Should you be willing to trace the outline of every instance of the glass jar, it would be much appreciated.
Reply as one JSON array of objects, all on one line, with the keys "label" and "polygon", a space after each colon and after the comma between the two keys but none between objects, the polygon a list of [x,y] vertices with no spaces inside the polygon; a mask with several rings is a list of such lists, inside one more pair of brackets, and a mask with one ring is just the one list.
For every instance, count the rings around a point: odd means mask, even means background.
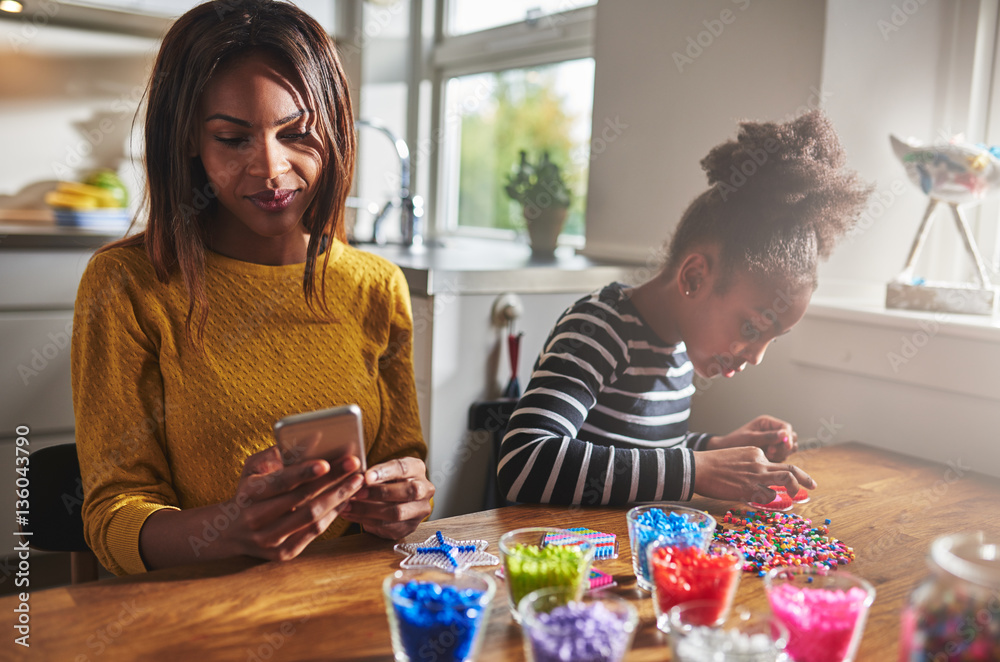
[{"label": "glass jar", "polygon": [[932,574],[914,590],[902,615],[899,662],[946,662],[1000,660],[1000,537],[979,532],[947,535],[935,540],[931,547],[929,563]]}]

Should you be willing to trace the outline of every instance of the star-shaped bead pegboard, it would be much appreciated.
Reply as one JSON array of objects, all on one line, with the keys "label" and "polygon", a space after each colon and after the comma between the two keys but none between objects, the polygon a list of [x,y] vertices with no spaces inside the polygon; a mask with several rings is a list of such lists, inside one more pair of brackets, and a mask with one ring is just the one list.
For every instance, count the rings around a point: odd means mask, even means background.
[{"label": "star-shaped bead pegboard", "polygon": [[455,540],[438,532],[422,543],[401,543],[394,546],[396,552],[407,555],[400,563],[401,568],[424,567],[436,567],[453,572],[474,566],[484,566],[497,565],[500,558],[484,551],[488,544],[486,540]]}]

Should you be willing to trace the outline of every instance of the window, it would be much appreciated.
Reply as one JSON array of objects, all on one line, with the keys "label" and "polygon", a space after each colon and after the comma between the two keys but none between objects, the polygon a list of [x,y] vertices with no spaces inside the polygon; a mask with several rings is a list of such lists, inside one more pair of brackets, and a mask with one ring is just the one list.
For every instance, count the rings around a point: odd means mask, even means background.
[{"label": "window", "polygon": [[438,233],[467,233],[510,238],[524,227],[520,205],[507,197],[503,186],[525,151],[533,163],[545,153],[559,166],[574,196],[562,240],[582,246],[586,200],[594,74],[593,47],[594,0],[514,0],[504,3],[487,3],[476,0],[438,0],[438,10],[444,12],[432,55],[434,88],[440,109],[432,120],[431,135],[440,137],[429,163],[433,188],[430,207]]},{"label": "window", "polygon": [[456,125],[451,133],[446,156],[446,190],[457,228],[488,228],[514,231],[521,227],[522,209],[504,193],[505,178],[520,161],[520,151],[525,151],[530,161],[535,162],[545,153],[560,166],[573,195],[564,234],[583,237],[594,72],[593,59],[585,58],[555,64],[454,77],[446,85],[446,116],[454,119]]},{"label": "window", "polygon": [[452,35],[466,34],[505,25],[515,24],[527,20],[539,20],[568,10],[596,4],[596,0],[578,0],[574,2],[566,0],[508,0],[502,3],[486,2],[482,0],[452,0],[448,5],[447,32]]}]

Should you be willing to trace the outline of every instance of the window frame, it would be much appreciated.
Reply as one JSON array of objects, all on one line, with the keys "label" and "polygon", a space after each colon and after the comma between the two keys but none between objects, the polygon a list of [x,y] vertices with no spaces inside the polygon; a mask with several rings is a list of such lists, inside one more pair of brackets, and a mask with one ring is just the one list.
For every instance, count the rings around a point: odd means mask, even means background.
[{"label": "window frame", "polygon": [[[446,145],[457,138],[457,123],[447,115],[444,99],[448,80],[453,77],[501,71],[517,68],[554,64],[570,60],[594,57],[594,33],[596,5],[575,8],[529,20],[470,33],[452,36],[446,33],[447,0],[434,0],[434,36],[428,55],[428,78],[431,83],[431,114],[430,135],[435,147],[429,154],[429,182],[427,207],[433,223],[428,229],[432,238],[450,235],[462,235],[514,240],[518,233],[508,230],[459,226],[457,215],[457,196],[449,194],[445,168],[454,169],[448,162]],[[561,242],[583,247],[583,237],[572,238],[563,236]],[[418,102],[411,96],[409,111],[412,117],[416,116]]]}]

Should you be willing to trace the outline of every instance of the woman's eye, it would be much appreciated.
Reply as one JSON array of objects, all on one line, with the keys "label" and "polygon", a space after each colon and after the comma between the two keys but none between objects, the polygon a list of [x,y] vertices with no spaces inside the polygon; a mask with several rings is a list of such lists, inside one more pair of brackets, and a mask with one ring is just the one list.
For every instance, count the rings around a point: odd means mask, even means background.
[{"label": "woman's eye", "polygon": [[214,138],[216,141],[228,146],[235,147],[241,145],[248,139],[244,137],[226,138],[215,136]]},{"label": "woman's eye", "polygon": [[311,136],[311,131],[304,131],[306,132],[285,134],[283,137],[289,140],[296,141],[305,139]]},{"label": "woman's eye", "polygon": [[741,333],[743,338],[750,339],[755,339],[758,335],[757,331],[753,324],[748,320],[744,321],[741,327]]}]

